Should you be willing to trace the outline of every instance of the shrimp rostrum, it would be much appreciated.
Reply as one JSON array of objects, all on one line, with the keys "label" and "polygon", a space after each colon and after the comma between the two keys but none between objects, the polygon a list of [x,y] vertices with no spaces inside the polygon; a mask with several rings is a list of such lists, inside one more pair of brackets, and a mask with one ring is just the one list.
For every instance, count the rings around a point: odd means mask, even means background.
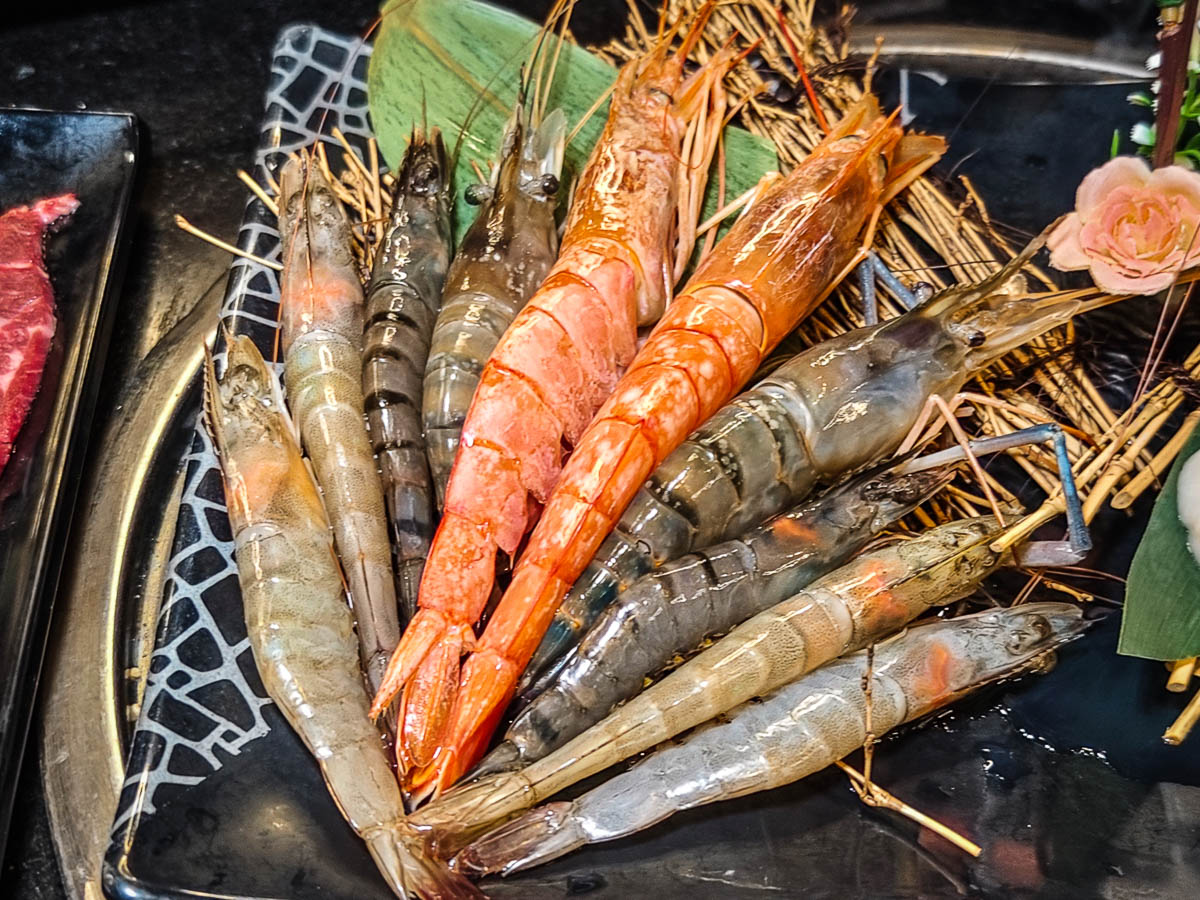
[{"label": "shrimp rostrum", "polygon": [[427,832],[433,852],[448,857],[475,835],[572,784],[788,682],[838,656],[871,644],[895,631],[935,604],[952,602],[971,593],[1006,558],[989,547],[1000,528],[994,517],[983,517],[939,526],[918,536],[864,554],[818,580],[790,598],[754,616],[577,737],[519,771],[494,774],[460,786],[414,815],[412,822]]},{"label": "shrimp rostrum", "polygon": [[866,650],[836,660],[756,701],[730,710],[726,720],[703,727],[682,743],[660,750],[573,801],[552,803],[532,810],[475,842],[454,858],[454,868],[475,877],[495,872],[507,874],[550,861],[582,845],[616,839],[649,827],[679,811],[789,784],[823,769],[864,744],[865,740],[932,712],[986,684],[1034,668],[1058,646],[1078,636],[1085,627],[1080,609],[1066,603],[1037,603],[920,624],[878,645],[870,662]]},{"label": "shrimp rostrum", "polygon": [[439,897],[474,889],[423,856],[420,843],[406,825],[402,800],[378,732],[370,722],[351,613],[344,600],[344,589],[322,500],[302,457],[275,378],[248,337],[227,335],[227,364],[223,378],[217,379],[211,355],[205,366],[205,417],[219,455],[233,536],[248,637],[259,674],[272,700],[315,758],[332,795],[343,815],[363,840],[391,889],[399,896]]},{"label": "shrimp rostrum", "polygon": [[476,775],[516,768],[541,757],[603,718],[620,702],[640,692],[645,679],[664,669],[677,654],[687,654],[710,635],[722,634],[756,614],[788,598],[848,560],[884,529],[892,526],[949,481],[954,469],[946,467],[908,475],[870,474],[824,493],[739,538],[680,558],[639,579],[610,606],[565,661],[564,667],[509,726],[504,739],[471,774]]},{"label": "shrimp rostrum", "polygon": [[920,418],[931,395],[952,398],[972,376],[1004,354],[1090,308],[1113,300],[1084,301],[1067,294],[1029,295],[1021,270],[1044,243],[1040,237],[1002,269],[979,283],[954,286],[901,316],[824,341],[792,358],[697,428],[645,481],[560,608],[557,622],[527,673],[523,688],[578,640],[577,635],[629,584],[653,568],[701,547],[736,536],[806,497],[820,483],[830,483],[879,461],[898,448]]}]

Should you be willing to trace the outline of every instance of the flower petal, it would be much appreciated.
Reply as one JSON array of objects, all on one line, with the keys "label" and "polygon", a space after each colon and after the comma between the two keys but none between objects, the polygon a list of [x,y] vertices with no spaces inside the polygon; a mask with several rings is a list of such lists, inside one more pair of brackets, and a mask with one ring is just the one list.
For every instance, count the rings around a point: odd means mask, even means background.
[{"label": "flower petal", "polygon": [[1080,232],[1082,224],[1077,213],[1071,213],[1063,219],[1048,236],[1046,244],[1050,251],[1050,264],[1061,271],[1068,271],[1089,268],[1090,260],[1080,243]]},{"label": "flower petal", "polygon": [[1076,210],[1082,219],[1087,220],[1094,209],[1101,204],[1112,191],[1123,185],[1142,187],[1150,176],[1151,170],[1145,161],[1140,158],[1127,156],[1118,156],[1087,174],[1078,187],[1076,197]]},{"label": "flower petal", "polygon": [[1152,171],[1147,182],[1147,187],[1152,190],[1185,198],[1195,211],[1200,211],[1200,174],[1177,165],[1171,165]]},{"label": "flower petal", "polygon": [[1117,294],[1135,294],[1148,295],[1157,293],[1170,285],[1174,278],[1174,271],[1167,271],[1133,277],[1121,271],[1104,260],[1097,258],[1092,260],[1091,273],[1094,281],[1098,287],[1107,292]]}]

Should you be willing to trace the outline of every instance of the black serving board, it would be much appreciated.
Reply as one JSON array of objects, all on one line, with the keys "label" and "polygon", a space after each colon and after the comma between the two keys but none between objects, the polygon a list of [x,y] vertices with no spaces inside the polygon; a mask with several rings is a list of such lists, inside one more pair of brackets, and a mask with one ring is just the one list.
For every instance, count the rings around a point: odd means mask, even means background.
[{"label": "black serving board", "polygon": [[[1055,672],[985,691],[943,717],[888,736],[876,756],[876,777],[899,796],[968,835],[987,848],[976,862],[894,815],[866,810],[834,770],[785,788],[687,812],[630,839],[594,846],[510,879],[483,882],[489,896],[535,900],[581,894],[615,898],[875,897],[1200,897],[1200,763],[1194,754],[1169,753],[1157,739],[1182,702],[1164,693],[1162,666],[1114,656],[1116,620],[1110,616],[1065,652]],[[112,900],[163,898],[385,898],[390,895],[370,859],[329,798],[314,762],[264,694],[247,647],[220,483],[206,438],[198,429],[186,458],[187,480],[149,678],[104,870],[103,889]],[[1031,232],[1067,209],[1082,175],[1106,159],[1112,127],[1128,128],[1137,115],[1123,102],[1129,85],[1026,85],[953,77],[944,83],[913,75],[907,93],[919,127],[954,135],[942,174],[966,173],[1012,224]],[[360,47],[351,40],[300,26],[284,31],[276,47],[257,173],[276,164],[271,137],[280,125],[287,145],[331,110],[326,126],[361,127]],[[270,271],[244,261],[235,263],[222,313],[224,321],[270,347],[274,278]],[[1094,529],[1100,550],[1087,564],[1122,573],[1146,518],[1144,502],[1129,516],[1105,516]],[[265,257],[277,251],[277,237],[266,211],[256,201],[249,204],[239,243]],[[331,103],[324,91],[335,72],[351,73],[346,92]],[[887,102],[895,104],[897,84],[894,72],[877,82]],[[1120,586],[1102,585],[1096,591],[1119,598]]]},{"label": "black serving board", "polygon": [[115,307],[120,245],[135,172],[138,131],[134,117],[126,114],[12,109],[0,110],[0,211],[66,192],[75,193],[81,204],[75,215],[47,243],[46,261],[55,292],[57,325],[39,391],[0,479],[0,847],[5,843],[12,802],[43,655],[53,598],[62,562],[71,551],[67,537]]}]

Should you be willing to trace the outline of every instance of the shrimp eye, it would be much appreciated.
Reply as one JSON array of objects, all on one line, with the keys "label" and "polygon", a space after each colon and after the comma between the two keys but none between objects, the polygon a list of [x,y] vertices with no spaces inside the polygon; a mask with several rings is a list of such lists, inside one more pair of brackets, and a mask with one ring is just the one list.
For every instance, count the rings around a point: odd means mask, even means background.
[{"label": "shrimp eye", "polygon": [[982,346],[985,343],[986,337],[985,333],[977,330],[972,332],[968,337],[967,342],[970,347],[975,348]]},{"label": "shrimp eye", "polygon": [[542,194],[548,197],[553,196],[559,191],[559,179],[553,174],[548,173],[542,177],[540,186]]},{"label": "shrimp eye", "polygon": [[476,206],[480,205],[488,200],[491,195],[491,189],[489,185],[481,183],[477,183],[468,186],[464,193],[464,198],[468,204]]}]

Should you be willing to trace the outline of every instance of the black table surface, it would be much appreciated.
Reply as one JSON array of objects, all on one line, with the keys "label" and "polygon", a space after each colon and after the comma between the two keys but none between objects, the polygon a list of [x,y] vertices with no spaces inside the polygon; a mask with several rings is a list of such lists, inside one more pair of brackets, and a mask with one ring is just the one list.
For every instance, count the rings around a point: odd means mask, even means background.
[{"label": "black table surface", "polygon": [[[179,231],[171,220],[178,211],[214,234],[236,234],[246,193],[233,174],[251,161],[273,40],[282,25],[302,20],[347,33],[363,32],[375,17],[376,0],[167,0],[135,2],[60,2],[49,0],[5,12],[0,34],[0,106],[133,111],[142,121],[140,180],[131,213],[129,260],[93,433],[98,435],[115,409],[113,399],[157,338],[180,320],[205,291],[225,276],[229,257]],[[1152,33],[1153,0],[1092,0],[995,4],[978,0],[863,1],[861,21],[917,21],[1019,27],[1149,47]],[[38,727],[34,724],[0,878],[0,896],[54,900],[65,897],[55,857],[38,768]],[[577,34],[594,39],[619,24],[610,4],[581,1],[573,23]],[[538,17],[549,4],[543,0],[504,3]]]}]

